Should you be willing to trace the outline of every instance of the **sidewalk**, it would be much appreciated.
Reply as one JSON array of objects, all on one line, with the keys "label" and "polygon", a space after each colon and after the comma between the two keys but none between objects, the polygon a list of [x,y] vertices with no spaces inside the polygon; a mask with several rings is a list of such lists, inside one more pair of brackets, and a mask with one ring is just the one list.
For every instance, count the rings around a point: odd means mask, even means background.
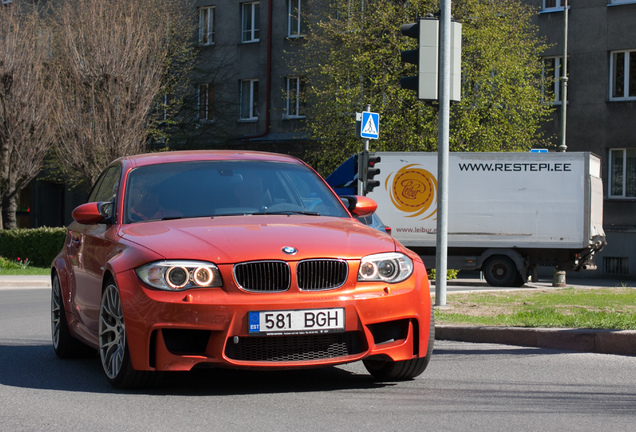
[{"label": "sidewalk", "polygon": [[[636,331],[571,329],[493,327],[463,326],[438,325],[435,330],[436,339],[481,343],[491,343],[587,352],[626,355],[636,355]],[[0,290],[19,289],[51,289],[50,276],[13,276],[0,274]],[[575,278],[570,277],[567,281],[567,287],[613,287],[617,286],[636,287],[636,281],[618,281],[606,279]],[[446,282],[448,293],[464,291],[486,290],[491,289],[484,280],[469,277]],[[538,289],[553,288],[550,280],[541,280],[535,283],[528,283],[522,288],[504,288],[507,289]],[[431,290],[434,294],[434,281],[431,281]]]}]

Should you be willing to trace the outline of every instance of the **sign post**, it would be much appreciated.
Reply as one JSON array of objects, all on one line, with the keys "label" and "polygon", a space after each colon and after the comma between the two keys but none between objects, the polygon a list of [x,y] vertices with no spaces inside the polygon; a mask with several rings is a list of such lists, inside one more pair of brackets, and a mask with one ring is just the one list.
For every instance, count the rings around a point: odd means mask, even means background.
[{"label": "sign post", "polygon": [[360,181],[358,183],[358,195],[366,195],[367,191],[367,174],[369,155],[369,139],[379,139],[379,114],[372,112],[370,105],[367,105],[367,110],[360,113],[356,113],[356,135],[360,138],[364,138],[364,146],[363,151],[358,160],[358,177]]}]

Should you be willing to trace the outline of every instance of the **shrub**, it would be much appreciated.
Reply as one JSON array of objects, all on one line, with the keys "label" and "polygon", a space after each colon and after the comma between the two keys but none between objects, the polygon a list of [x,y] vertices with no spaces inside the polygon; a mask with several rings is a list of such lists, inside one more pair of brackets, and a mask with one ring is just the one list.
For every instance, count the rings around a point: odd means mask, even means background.
[{"label": "shrub", "polygon": [[0,256],[4,257],[6,261],[22,265],[28,261],[28,265],[38,267],[49,267],[53,259],[61,249],[63,245],[66,233],[66,228],[57,228],[41,227],[43,228],[26,229],[22,228],[9,230],[0,231]]}]

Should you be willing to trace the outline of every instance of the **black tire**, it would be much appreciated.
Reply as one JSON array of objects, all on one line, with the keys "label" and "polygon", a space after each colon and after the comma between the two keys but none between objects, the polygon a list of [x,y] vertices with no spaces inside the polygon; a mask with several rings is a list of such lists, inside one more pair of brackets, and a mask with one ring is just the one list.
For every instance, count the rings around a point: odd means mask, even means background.
[{"label": "black tire", "polygon": [[482,268],[484,276],[489,285],[496,287],[515,287],[521,278],[513,261],[509,257],[501,255],[496,255],[487,259]]},{"label": "black tire", "polygon": [[125,326],[119,291],[114,282],[109,280],[103,293],[100,305],[99,320],[99,353],[102,366],[109,382],[113,387],[123,389],[138,388],[150,386],[154,382],[155,374],[151,371],[138,371],[133,369],[127,344]]},{"label": "black tire", "polygon": [[53,347],[56,354],[59,358],[74,358],[83,357],[94,354],[94,350],[73,337],[70,332],[65,312],[59,276],[55,274],[52,281],[51,302],[51,331]]},{"label": "black tire", "polygon": [[380,381],[403,381],[413,379],[422,374],[427,367],[430,361],[433,352],[435,336],[434,311],[431,306],[431,314],[429,330],[429,341],[426,356],[409,360],[401,361],[395,361],[384,359],[371,359],[363,360],[363,363],[368,372],[375,378]]}]

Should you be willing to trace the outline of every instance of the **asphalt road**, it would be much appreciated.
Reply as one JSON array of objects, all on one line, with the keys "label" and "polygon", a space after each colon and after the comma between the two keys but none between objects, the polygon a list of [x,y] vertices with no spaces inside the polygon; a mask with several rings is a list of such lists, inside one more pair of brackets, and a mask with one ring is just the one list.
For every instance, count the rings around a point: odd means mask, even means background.
[{"label": "asphalt road", "polygon": [[412,430],[469,431],[570,431],[583,430],[623,431],[633,429],[636,416],[636,357],[584,353],[503,345],[437,341],[433,359],[423,375],[413,381],[379,383],[370,378],[360,363],[331,368],[300,371],[266,372],[221,370],[169,375],[160,387],[143,391],[125,392],[112,389],[103,376],[98,359],[59,360],[54,356],[49,337],[49,289],[12,290],[2,289],[0,296],[0,431],[49,431],[53,430],[146,431],[204,430],[211,431],[408,431]]}]

